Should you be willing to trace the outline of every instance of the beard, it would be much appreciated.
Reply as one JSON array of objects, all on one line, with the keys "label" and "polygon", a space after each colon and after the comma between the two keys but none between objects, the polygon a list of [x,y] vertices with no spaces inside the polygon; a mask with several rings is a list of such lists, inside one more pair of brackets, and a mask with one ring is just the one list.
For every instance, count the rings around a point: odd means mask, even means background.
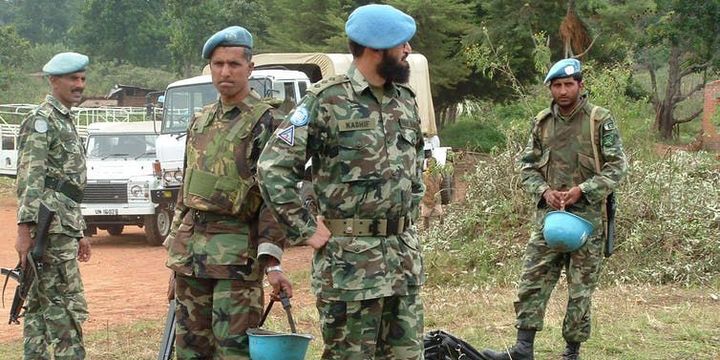
[{"label": "beard", "polygon": [[386,83],[396,82],[397,83],[406,83],[409,81],[410,71],[409,63],[388,56],[388,54],[385,50],[381,63],[377,65],[377,73],[386,80]]}]

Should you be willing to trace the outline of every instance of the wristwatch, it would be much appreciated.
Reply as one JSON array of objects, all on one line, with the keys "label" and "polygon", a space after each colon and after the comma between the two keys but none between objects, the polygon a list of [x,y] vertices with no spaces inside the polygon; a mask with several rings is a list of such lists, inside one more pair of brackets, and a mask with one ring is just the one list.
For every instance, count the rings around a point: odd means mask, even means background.
[{"label": "wristwatch", "polygon": [[265,274],[267,274],[271,272],[283,272],[281,265],[273,265],[275,266],[270,266],[265,268]]}]

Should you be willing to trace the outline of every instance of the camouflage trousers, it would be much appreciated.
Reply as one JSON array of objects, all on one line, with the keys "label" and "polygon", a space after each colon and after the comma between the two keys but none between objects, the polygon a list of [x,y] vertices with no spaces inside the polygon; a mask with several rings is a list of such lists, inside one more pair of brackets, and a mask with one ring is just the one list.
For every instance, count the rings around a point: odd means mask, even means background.
[{"label": "camouflage trousers", "polygon": [[[77,259],[43,264],[43,269],[29,291],[26,301],[27,309],[24,322],[24,359],[51,359],[50,346],[56,360],[67,359],[85,359],[85,351],[81,324],[88,318],[87,304],[84,295],[84,290]],[[50,234],[50,244],[54,241],[56,237],[67,237],[61,234]]]},{"label": "camouflage trousers", "polygon": [[563,323],[563,336],[566,341],[573,342],[584,342],[590,337],[591,329],[591,301],[592,295],[597,285],[602,265],[603,257],[604,236],[601,232],[589,238],[583,247],[573,253],[558,253],[547,247],[541,231],[534,231],[527,246],[524,257],[524,269],[518,289],[518,298],[514,303],[515,311],[517,316],[516,327],[520,329],[529,329],[542,330],[543,326],[546,307],[551,294],[564,268],[567,277],[568,299],[566,312]]},{"label": "camouflage trousers", "polygon": [[249,359],[249,345],[246,330],[259,324],[263,309],[263,290],[261,282],[245,282],[240,280],[196,278],[182,276],[178,274],[176,278],[176,296],[177,300],[176,317],[176,347],[177,359]]},{"label": "camouflage trousers", "polygon": [[424,312],[420,294],[404,296],[395,296],[357,301],[332,301],[318,298],[316,303],[319,313],[324,344],[322,359],[345,360],[360,360],[379,359],[407,360],[423,358],[423,332]]}]

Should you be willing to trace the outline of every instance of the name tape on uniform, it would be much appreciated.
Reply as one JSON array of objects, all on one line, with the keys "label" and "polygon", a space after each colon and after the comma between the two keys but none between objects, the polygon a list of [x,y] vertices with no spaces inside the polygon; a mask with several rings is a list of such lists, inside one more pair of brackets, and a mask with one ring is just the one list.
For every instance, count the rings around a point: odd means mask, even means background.
[{"label": "name tape on uniform", "polygon": [[376,128],[378,121],[377,119],[360,119],[356,120],[350,120],[338,121],[339,130],[340,132],[358,130],[367,130]]}]

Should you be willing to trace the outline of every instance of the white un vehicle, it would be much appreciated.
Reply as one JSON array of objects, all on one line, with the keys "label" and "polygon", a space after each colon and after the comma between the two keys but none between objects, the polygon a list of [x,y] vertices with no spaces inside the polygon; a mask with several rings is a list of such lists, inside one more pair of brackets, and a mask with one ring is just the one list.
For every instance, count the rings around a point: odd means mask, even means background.
[{"label": "white un vehicle", "polygon": [[81,209],[88,226],[86,235],[94,235],[98,229],[105,230],[112,235],[121,235],[125,226],[131,225],[144,227],[147,241],[151,245],[160,246],[169,232],[173,208],[151,202],[151,191],[162,187],[160,175],[153,167],[156,160],[156,139],[155,126],[150,120],[141,122],[115,122],[95,123],[88,125],[87,154],[87,184]]},{"label": "white un vehicle", "polygon": [[[203,75],[177,81],[168,85],[164,98],[163,119],[156,147],[162,173],[162,187],[151,191],[153,203],[161,204],[168,204],[173,205],[182,184],[186,138],[188,123],[193,114],[201,111],[203,107],[218,100],[218,94],[206,69]],[[250,87],[264,98],[272,98],[283,104],[279,108],[289,111],[305,93],[310,84],[309,78],[304,72],[279,69],[253,70],[250,79]]]}]

